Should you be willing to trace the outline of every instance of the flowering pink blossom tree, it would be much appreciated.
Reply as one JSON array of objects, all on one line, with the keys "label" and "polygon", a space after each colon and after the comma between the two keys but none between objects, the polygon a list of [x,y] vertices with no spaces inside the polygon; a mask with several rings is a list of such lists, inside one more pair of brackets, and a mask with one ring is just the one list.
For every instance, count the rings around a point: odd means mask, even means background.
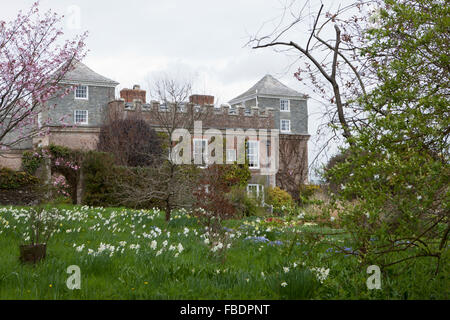
[{"label": "flowering pink blossom tree", "polygon": [[85,45],[86,33],[77,36],[73,39],[63,41],[60,37],[64,34],[59,26],[63,17],[50,10],[44,14],[39,13],[39,2],[35,2],[27,13],[20,11],[15,19],[9,22],[0,21],[0,150],[9,149],[28,139],[37,133],[38,128],[36,124],[39,113],[50,107],[45,104],[52,96],[68,94],[73,88],[64,88],[58,84],[66,74],[74,68],[74,62],[81,60],[86,55]]}]

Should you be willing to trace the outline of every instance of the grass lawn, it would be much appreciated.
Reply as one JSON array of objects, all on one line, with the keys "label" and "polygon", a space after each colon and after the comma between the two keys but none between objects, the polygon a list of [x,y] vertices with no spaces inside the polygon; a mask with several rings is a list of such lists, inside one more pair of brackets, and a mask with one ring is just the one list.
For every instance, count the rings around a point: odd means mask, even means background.
[{"label": "grass lawn", "polygon": [[[47,258],[36,266],[20,263],[19,258],[19,245],[25,244],[28,208],[14,207],[0,207],[0,299],[406,299],[447,299],[449,286],[448,265],[444,265],[441,273],[433,278],[434,261],[428,259],[382,271],[382,290],[368,290],[366,285],[367,267],[359,263],[358,258],[336,250],[329,243],[334,243],[347,247],[352,247],[351,241],[338,231],[305,222],[299,218],[281,219],[268,222],[267,218],[254,217],[241,220],[229,220],[224,222],[228,240],[221,245],[213,243],[203,227],[185,211],[176,212],[169,223],[164,222],[164,213],[157,210],[133,210],[121,208],[95,208],[75,206],[59,206],[59,220],[56,232],[47,245]],[[81,290],[69,290],[65,284],[69,276],[66,269],[71,265],[78,265],[81,271]],[[305,235],[317,231],[325,231],[336,234],[314,242],[307,241]]]}]

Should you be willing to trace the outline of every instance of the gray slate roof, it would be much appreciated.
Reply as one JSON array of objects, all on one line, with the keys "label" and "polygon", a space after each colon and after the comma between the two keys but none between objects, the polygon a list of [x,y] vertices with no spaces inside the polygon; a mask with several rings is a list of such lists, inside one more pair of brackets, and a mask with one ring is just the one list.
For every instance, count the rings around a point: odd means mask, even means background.
[{"label": "gray slate roof", "polygon": [[271,75],[267,74],[253,86],[250,89],[236,97],[229,102],[230,104],[237,103],[243,100],[247,97],[254,95],[262,95],[266,95],[284,97],[295,97],[303,99],[307,97],[306,96],[288,87],[276,79]]},{"label": "gray slate roof", "polygon": [[119,83],[113,80],[107,78],[95,72],[84,64],[80,62],[76,62],[75,69],[71,71],[66,74],[63,80],[64,82],[77,83],[83,83],[102,86],[113,87],[117,86]]}]

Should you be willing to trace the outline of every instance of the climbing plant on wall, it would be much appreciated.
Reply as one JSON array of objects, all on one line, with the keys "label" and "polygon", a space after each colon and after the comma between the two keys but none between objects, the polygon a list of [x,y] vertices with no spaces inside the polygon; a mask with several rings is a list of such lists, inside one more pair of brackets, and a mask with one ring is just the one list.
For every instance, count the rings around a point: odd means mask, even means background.
[{"label": "climbing plant on wall", "polygon": [[23,153],[22,160],[22,170],[30,174],[36,174],[40,168],[44,168],[46,163],[46,159],[49,160],[49,167],[51,173],[58,173],[64,176],[70,187],[70,195],[74,202],[76,202],[77,192],[76,192],[78,183],[80,178],[80,172],[81,166],[84,156],[84,152],[79,150],[73,150],[63,146],[49,145],[51,146],[37,148],[35,151],[28,151]]}]

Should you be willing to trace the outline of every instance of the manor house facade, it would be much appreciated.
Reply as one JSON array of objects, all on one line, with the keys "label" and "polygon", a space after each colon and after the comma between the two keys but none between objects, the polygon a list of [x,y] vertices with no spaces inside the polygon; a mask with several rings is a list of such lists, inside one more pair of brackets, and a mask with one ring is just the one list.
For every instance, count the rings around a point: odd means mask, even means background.
[{"label": "manor house facade", "polygon": [[[146,92],[136,85],[131,89],[121,89],[119,98],[115,98],[115,89],[119,83],[96,73],[79,61],[73,71],[69,72],[61,83],[66,86],[77,86],[73,92],[63,97],[55,97],[49,100],[47,110],[39,114],[37,125],[47,130],[45,135],[38,135],[0,157],[0,165],[18,170],[21,166],[21,154],[38,146],[45,146],[51,144],[64,146],[76,149],[96,150],[101,127],[112,116],[123,118],[139,115],[157,130],[162,130],[157,113],[166,112],[183,112],[183,107],[189,108],[189,106],[200,109],[208,115],[202,119],[202,130],[212,128],[224,131],[231,129],[243,129],[248,136],[248,130],[278,130],[279,134],[276,144],[280,144],[279,169],[277,173],[266,173],[260,165],[261,153],[270,149],[269,145],[261,147],[262,141],[258,136],[248,138],[246,157],[248,157],[252,177],[248,189],[260,194],[265,186],[282,186],[285,179],[293,175],[293,182],[307,182],[308,170],[307,145],[309,137],[308,126],[307,97],[286,86],[270,75],[266,75],[252,87],[227,103],[219,106],[214,106],[214,97],[206,95],[193,95],[174,110],[170,110],[170,106],[157,101],[147,101]],[[208,141],[204,136],[198,135],[193,137],[192,153],[204,153],[207,149]],[[236,160],[237,148],[235,143],[226,146],[226,161]]]}]

